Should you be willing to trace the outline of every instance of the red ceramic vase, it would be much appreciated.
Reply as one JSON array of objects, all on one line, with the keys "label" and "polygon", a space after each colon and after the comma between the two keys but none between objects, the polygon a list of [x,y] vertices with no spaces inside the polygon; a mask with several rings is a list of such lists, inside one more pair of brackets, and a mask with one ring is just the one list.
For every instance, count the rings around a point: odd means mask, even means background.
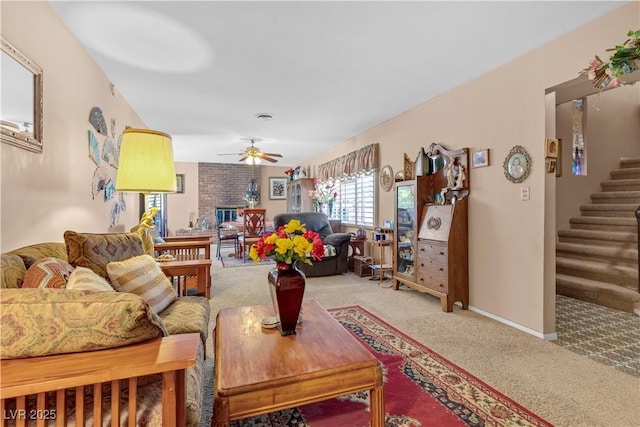
[{"label": "red ceramic vase", "polygon": [[282,336],[296,334],[296,327],[300,311],[303,298],[306,281],[305,275],[292,264],[288,264],[283,262],[277,262],[277,266],[268,273],[268,279],[273,306],[279,322],[278,328]]}]

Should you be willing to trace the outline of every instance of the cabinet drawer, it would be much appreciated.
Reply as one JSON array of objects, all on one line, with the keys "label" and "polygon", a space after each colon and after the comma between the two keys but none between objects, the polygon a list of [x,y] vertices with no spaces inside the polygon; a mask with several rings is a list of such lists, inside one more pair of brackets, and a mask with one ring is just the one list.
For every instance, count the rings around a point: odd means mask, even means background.
[{"label": "cabinet drawer", "polygon": [[420,271],[418,274],[417,283],[425,287],[439,292],[443,294],[448,294],[448,281],[446,277],[441,277],[430,275],[428,273]]},{"label": "cabinet drawer", "polygon": [[437,262],[429,260],[424,265],[420,264],[421,271],[423,271],[426,275],[431,276],[438,277],[446,279],[448,278],[448,264],[444,263]]},{"label": "cabinet drawer", "polygon": [[437,262],[446,263],[448,260],[448,252],[446,244],[438,244],[423,242],[419,242],[418,247],[418,257],[420,258],[424,257],[432,260]]}]

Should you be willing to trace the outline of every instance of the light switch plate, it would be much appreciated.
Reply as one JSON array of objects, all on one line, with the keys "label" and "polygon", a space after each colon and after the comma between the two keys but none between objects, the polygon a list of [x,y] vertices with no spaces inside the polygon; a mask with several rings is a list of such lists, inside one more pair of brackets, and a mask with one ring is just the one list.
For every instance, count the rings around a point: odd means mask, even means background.
[{"label": "light switch plate", "polygon": [[520,192],[520,197],[522,201],[526,201],[530,200],[530,188],[528,187],[521,187]]}]

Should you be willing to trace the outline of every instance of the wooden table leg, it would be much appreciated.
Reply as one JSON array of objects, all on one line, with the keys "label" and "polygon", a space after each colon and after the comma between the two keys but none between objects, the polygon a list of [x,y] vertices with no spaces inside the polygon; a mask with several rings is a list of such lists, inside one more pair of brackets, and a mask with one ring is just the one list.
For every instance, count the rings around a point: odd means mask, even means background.
[{"label": "wooden table leg", "polygon": [[384,393],[383,387],[382,386],[370,389],[370,400],[371,422],[371,427],[384,427],[385,425]]},{"label": "wooden table leg", "polygon": [[214,395],[214,413],[212,418],[211,427],[229,427],[230,423],[229,418],[230,416],[229,411],[228,400],[223,398],[216,398]]}]

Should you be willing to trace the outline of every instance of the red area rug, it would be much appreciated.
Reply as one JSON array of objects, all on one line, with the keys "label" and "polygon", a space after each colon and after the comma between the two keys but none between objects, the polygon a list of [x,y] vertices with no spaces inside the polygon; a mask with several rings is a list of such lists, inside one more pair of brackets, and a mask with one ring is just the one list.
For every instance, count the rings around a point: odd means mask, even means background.
[{"label": "red area rug", "polygon": [[[434,352],[404,334],[362,308],[357,306],[329,310],[334,317],[369,349],[383,364],[386,420],[385,427],[413,427],[436,426],[441,427],[465,425],[474,426],[552,426],[549,423]],[[368,391],[313,404],[232,422],[232,427],[345,427],[368,426],[370,420]]]}]

